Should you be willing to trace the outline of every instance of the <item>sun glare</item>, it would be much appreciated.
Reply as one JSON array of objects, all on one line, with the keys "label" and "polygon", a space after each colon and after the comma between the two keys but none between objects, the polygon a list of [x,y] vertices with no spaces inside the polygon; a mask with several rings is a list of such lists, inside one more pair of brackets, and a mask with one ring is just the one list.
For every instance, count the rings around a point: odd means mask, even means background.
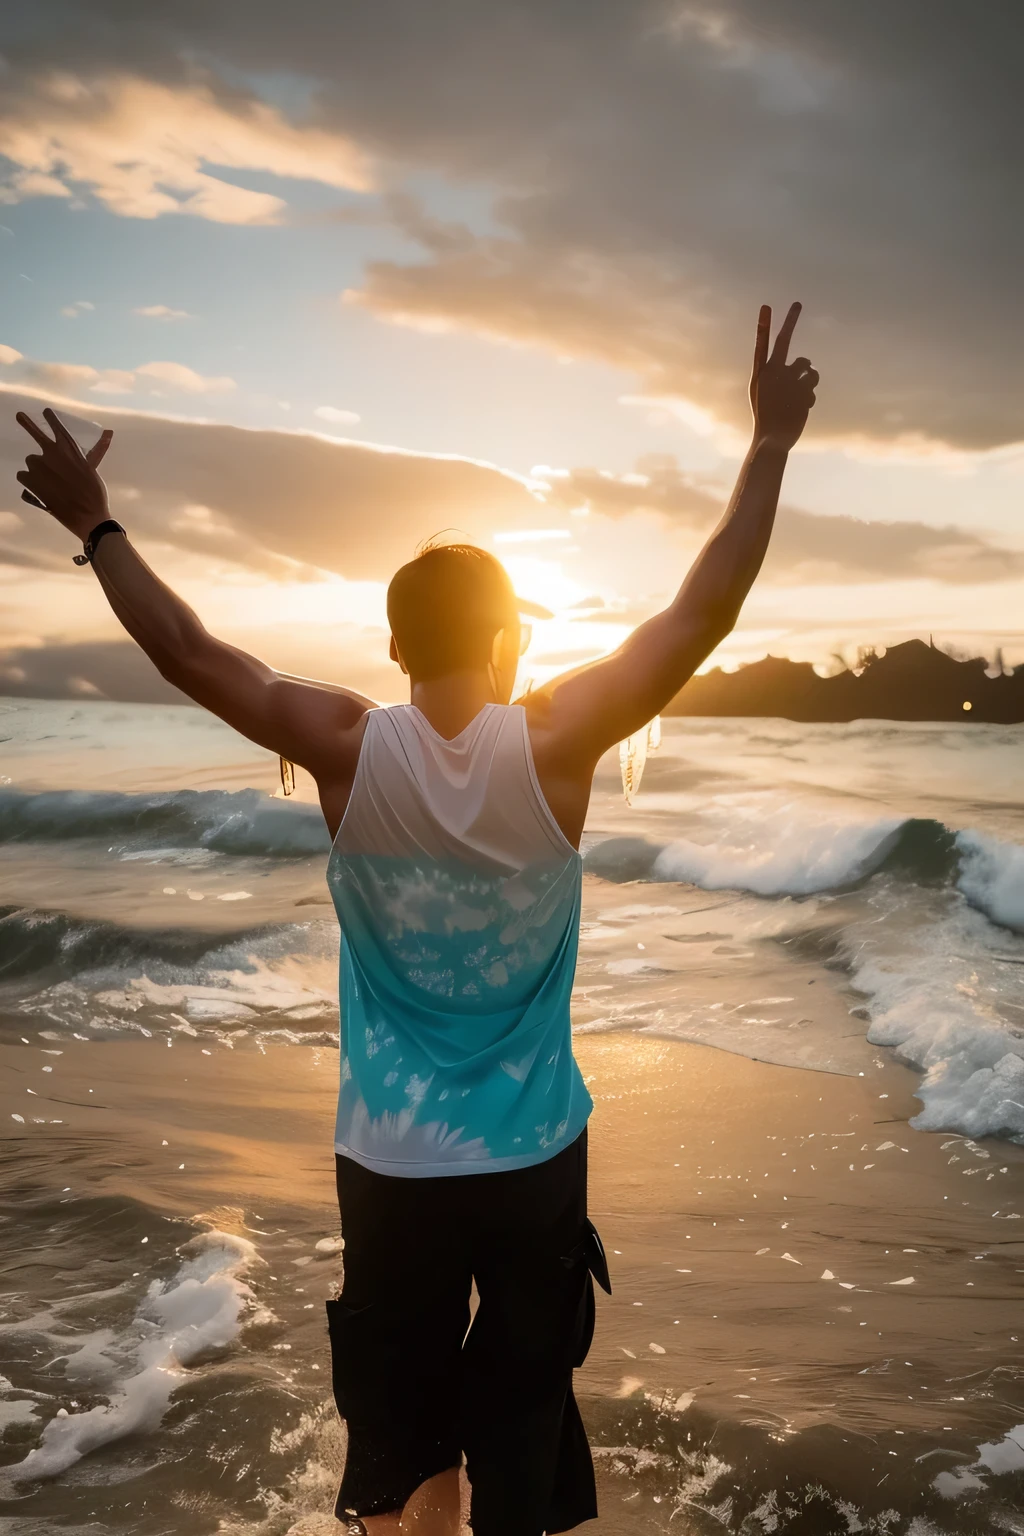
[{"label": "sun glare", "polygon": [[501,558],[520,596],[544,605],[557,613],[572,606],[587,595],[584,589],[564,572],[559,562],[531,555],[503,555]]},{"label": "sun glare", "polygon": [[351,582],[335,576],[326,576],[323,580],[307,582],[281,581],[257,577],[236,585],[196,582],[188,584],[189,600],[208,611],[215,607],[220,622],[229,626],[257,628],[267,624],[310,627],[343,625],[386,626],[385,584],[378,582]]},{"label": "sun glare", "polygon": [[531,530],[514,530],[495,533],[493,537],[496,544],[506,544],[568,540],[573,536],[569,529],[555,528],[546,528]]}]

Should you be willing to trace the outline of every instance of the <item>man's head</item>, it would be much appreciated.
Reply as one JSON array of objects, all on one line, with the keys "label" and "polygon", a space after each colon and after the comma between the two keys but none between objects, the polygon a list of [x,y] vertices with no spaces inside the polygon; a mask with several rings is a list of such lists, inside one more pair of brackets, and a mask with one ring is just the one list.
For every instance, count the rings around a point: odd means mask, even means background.
[{"label": "man's head", "polygon": [[392,633],[391,653],[414,682],[424,682],[457,672],[480,671],[495,665],[511,690],[521,642],[520,611],[534,606],[521,603],[502,564],[486,550],[471,545],[441,544],[428,546],[394,575],[387,592],[387,614]]}]

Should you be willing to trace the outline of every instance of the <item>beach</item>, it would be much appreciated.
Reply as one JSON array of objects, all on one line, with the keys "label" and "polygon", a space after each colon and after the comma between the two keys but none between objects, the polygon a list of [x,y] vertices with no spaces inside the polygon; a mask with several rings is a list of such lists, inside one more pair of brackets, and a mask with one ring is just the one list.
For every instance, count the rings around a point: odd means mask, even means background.
[{"label": "beach", "polygon": [[[632,810],[621,804],[614,763],[603,764],[585,840],[584,921],[574,1009],[575,1049],[592,1094],[590,1211],[608,1250],[614,1295],[599,1294],[597,1338],[576,1386],[597,1463],[602,1512],[594,1532],[822,1532],[953,1533],[1024,1530],[1024,1348],[1021,1344],[1024,1172],[1019,1101],[1024,821],[1011,787],[1019,734],[1010,728],[799,727],[767,721],[673,722]],[[345,1443],[330,1397],[324,1299],[338,1290],[343,1261],[330,1150],[338,1069],[335,937],[323,882],[325,838],[312,805],[273,799],[275,761],[193,710],[20,702],[6,713],[0,808],[0,1132],[0,1376],[0,1532],[32,1536],[51,1530],[301,1536],[327,1531]]]}]

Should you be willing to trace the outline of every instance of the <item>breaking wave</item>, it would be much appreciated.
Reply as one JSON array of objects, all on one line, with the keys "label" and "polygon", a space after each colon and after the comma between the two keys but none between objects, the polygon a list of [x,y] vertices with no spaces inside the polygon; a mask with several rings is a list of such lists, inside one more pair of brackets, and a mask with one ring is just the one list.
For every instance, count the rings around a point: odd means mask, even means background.
[{"label": "breaking wave", "polygon": [[0,789],[0,843],[100,840],[130,847],[154,844],[175,848],[198,847],[228,855],[301,858],[328,852],[331,842],[318,806],[302,803],[285,803],[255,788],[233,791],[184,789],[164,792],[130,793],[115,791],[50,790],[32,794],[12,789]]},{"label": "breaking wave", "polygon": [[101,920],[84,919],[60,912],[0,906],[0,984],[31,976],[51,979],[79,974],[84,971],[129,973],[143,971],[167,981],[197,979],[212,969],[253,968],[253,954],[267,958],[308,951],[325,926],[318,923],[268,925],[215,933],[193,928],[142,929]]},{"label": "breaking wave", "polygon": [[[859,890],[877,917],[879,903],[899,917],[862,935],[855,923],[845,958],[850,980],[866,1000],[871,1044],[887,1047],[923,1074],[921,1127],[1024,1137],[1024,1038],[1016,998],[1023,955],[1015,935],[1024,933],[1024,846],[921,817],[851,815],[833,801],[772,794],[718,796],[698,809],[681,805],[675,827],[683,820],[688,836],[659,840],[651,836],[592,836],[583,856],[586,870],[614,882],[670,882],[799,901]],[[149,928],[24,907],[0,908],[0,997],[17,993],[17,1010],[74,1030],[163,1028],[170,1009],[190,1027],[276,1029],[306,1041],[335,1026],[337,930],[332,918],[241,926],[224,932],[190,925]],[[0,842],[85,838],[283,858],[325,855],[329,840],[317,807],[284,804],[259,791],[179,791],[163,794],[51,792],[33,795],[0,790]]]},{"label": "breaking wave", "polygon": [[[1002,926],[1024,930],[1024,849],[969,831],[956,832],[929,818],[844,819],[808,802],[745,805],[726,802],[701,818],[700,836],[658,843],[644,837],[613,837],[592,841],[584,853],[585,869],[612,881],[652,880],[691,883],[710,890],[738,889],[762,896],[805,896],[852,888],[876,873],[888,872],[921,885],[956,884],[966,898]],[[0,789],[0,843],[61,842],[80,839],[111,841],[120,849],[159,846],[176,849],[199,848],[225,855],[295,859],[327,854],[331,843],[318,806],[284,803],[258,790],[185,790],[134,794],[115,791],[48,791],[35,794]]]},{"label": "breaking wave", "polygon": [[956,840],[960,861],[958,887],[967,899],[1000,926],[1024,933],[1024,847],[999,841],[971,831],[958,833]]},{"label": "breaking wave", "polygon": [[714,840],[679,839],[661,845],[644,838],[611,838],[587,849],[584,866],[611,881],[670,881],[770,898],[814,898],[859,888],[866,901],[867,923],[852,922],[837,949],[855,991],[864,997],[868,1042],[891,1049],[899,1059],[923,1075],[916,1092],[924,1107],[913,1122],[918,1129],[955,1131],[972,1137],[1000,1135],[1024,1141],[1024,1024],[1018,997],[1024,949],[1016,935],[1024,934],[1024,847],[969,830],[955,831],[929,818],[837,819],[817,805],[762,803],[760,816],[744,815],[742,806],[728,827],[718,806],[693,830]]},{"label": "breaking wave", "polygon": [[642,837],[618,837],[595,842],[584,853],[585,869],[613,882],[666,881],[689,883],[708,890],[735,889],[766,897],[802,897],[853,888],[876,874],[887,873],[919,886],[954,885],[969,902],[1000,926],[1024,932],[1024,848],[967,830],[957,832],[930,818],[880,818],[870,821],[840,820],[817,814],[805,805],[742,821],[710,842],[679,838],[663,845]]},{"label": "breaking wave", "polygon": [[60,912],[0,907],[0,1034],[8,1027],[21,1034],[28,1016],[74,1031],[184,1029],[188,1032],[245,1025],[295,1041],[333,1043],[336,1039],[338,930],[334,923],[315,920],[214,933],[188,928],[145,929],[76,917]]}]

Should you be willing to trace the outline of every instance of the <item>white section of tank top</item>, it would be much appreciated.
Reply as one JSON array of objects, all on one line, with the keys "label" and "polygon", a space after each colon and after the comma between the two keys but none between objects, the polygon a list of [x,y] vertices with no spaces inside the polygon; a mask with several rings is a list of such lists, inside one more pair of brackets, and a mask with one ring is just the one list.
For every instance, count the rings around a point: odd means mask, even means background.
[{"label": "white section of tank top", "polygon": [[369,711],[350,800],[334,843],[339,854],[399,857],[421,854],[434,860],[459,859],[488,872],[514,872],[539,861],[578,856],[558,826],[545,799],[536,774],[524,707],[489,703],[452,740],[441,737],[418,708],[410,703]]}]

